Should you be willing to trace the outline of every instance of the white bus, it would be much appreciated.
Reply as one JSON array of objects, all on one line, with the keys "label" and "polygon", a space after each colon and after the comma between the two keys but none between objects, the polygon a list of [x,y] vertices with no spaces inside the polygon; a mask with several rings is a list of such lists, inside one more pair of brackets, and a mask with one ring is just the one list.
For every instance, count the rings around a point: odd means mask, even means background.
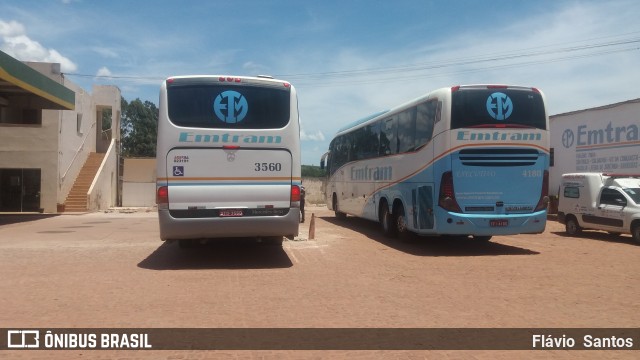
[{"label": "white bus", "polygon": [[380,222],[386,235],[393,237],[406,234],[471,236],[486,242],[494,235],[543,232],[546,224],[546,212],[548,200],[549,126],[543,93],[536,88],[498,85],[469,85],[439,89],[393,109],[369,116],[339,130],[321,161],[321,167],[326,167],[325,197],[328,207],[342,218],[347,214]]},{"label": "white bus", "polygon": [[162,240],[179,240],[181,246],[187,246],[197,239],[224,237],[264,237],[281,242],[283,236],[293,239],[298,233],[301,178],[299,120],[296,90],[290,83],[268,77],[208,76],[175,76],[163,82],[160,93],[157,145],[157,200],[159,216],[160,236]]}]

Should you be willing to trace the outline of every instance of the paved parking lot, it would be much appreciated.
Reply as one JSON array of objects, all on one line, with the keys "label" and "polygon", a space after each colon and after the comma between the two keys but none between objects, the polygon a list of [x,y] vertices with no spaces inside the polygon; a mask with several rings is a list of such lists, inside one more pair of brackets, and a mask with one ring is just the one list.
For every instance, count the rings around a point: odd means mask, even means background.
[{"label": "paved parking lot", "polygon": [[[155,212],[121,213],[117,212],[35,217],[27,220],[0,215],[0,327],[37,328],[372,328],[569,328],[638,327],[640,320],[638,261],[640,250],[628,236],[616,237],[595,231],[580,238],[566,237],[561,224],[549,220],[545,234],[496,237],[491,243],[420,238],[405,242],[386,239],[376,224],[350,217],[340,222],[326,208],[308,208],[306,221],[296,241],[285,241],[282,247],[258,244],[253,240],[220,242],[182,251],[177,245],[160,242]],[[66,351],[48,352],[0,351],[0,359],[63,358],[273,358],[374,357],[399,358],[432,356],[448,358],[596,358],[633,358],[638,352],[570,352],[448,351],[432,352],[386,351],[317,351],[303,352],[281,351],[162,352],[152,351]],[[308,227],[312,212],[317,217],[315,240],[308,239]]]}]

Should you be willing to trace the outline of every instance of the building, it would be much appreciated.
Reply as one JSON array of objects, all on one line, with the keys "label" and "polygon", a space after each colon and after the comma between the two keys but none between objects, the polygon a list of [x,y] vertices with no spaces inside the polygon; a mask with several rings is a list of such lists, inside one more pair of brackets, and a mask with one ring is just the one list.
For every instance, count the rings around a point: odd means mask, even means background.
[{"label": "building", "polygon": [[101,209],[117,205],[119,176],[118,163],[120,132],[120,90],[114,86],[94,86],[90,94],[64,77],[60,70],[60,64],[50,63],[23,63],[0,51],[0,212],[37,212],[84,211]]},{"label": "building", "polygon": [[550,195],[557,196],[562,174],[581,172],[596,172],[630,174],[640,174],[640,98],[609,105],[550,116],[551,158],[549,191]]}]

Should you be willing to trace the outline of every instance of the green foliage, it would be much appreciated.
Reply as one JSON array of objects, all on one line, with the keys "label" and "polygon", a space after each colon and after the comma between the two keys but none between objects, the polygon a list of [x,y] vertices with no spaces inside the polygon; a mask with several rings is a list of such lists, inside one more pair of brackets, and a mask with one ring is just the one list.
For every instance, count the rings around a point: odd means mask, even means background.
[{"label": "green foliage", "polygon": [[111,130],[112,120],[112,109],[110,108],[106,108],[102,110],[102,125],[101,129],[102,131]]},{"label": "green foliage", "polygon": [[302,165],[301,168],[301,173],[302,177],[323,177],[326,175],[325,170],[319,169],[321,168],[317,166],[307,165]]},{"label": "green foliage", "polygon": [[156,157],[156,151],[157,128],[159,115],[159,110],[154,103],[147,101],[143,102],[138,98],[128,103],[123,97],[121,101],[122,114],[121,118],[122,150],[123,157]]}]

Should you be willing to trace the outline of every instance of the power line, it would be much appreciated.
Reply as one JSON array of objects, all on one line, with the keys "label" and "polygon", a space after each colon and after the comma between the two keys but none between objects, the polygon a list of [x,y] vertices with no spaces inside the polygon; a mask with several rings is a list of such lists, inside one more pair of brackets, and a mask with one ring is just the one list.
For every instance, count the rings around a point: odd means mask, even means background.
[{"label": "power line", "polygon": [[[588,41],[617,38],[619,39],[580,45],[556,44],[512,51],[480,55],[468,58],[448,59],[432,62],[406,65],[324,72],[289,74],[275,74],[274,76],[299,83],[312,82],[317,86],[333,86],[341,84],[363,84],[406,80],[418,78],[427,78],[498,69],[537,65],[606,55],[616,53],[628,52],[640,50],[640,46],[633,46],[640,44],[640,37],[636,37],[640,32],[634,32],[625,34],[580,41],[582,43]],[[129,80],[137,82],[144,81],[162,81],[166,77],[156,76],[96,75],[73,73],[65,73],[65,75],[89,78]],[[434,72],[431,70],[444,70],[452,68],[474,66],[474,68],[440,72]],[[523,61],[516,61],[524,58],[538,58],[535,60]],[[497,65],[479,66],[488,63],[502,63]],[[637,35],[633,37],[619,38],[625,35]],[[624,48],[613,49],[609,48],[623,46]],[[569,56],[560,56],[564,54],[574,54]]]}]

